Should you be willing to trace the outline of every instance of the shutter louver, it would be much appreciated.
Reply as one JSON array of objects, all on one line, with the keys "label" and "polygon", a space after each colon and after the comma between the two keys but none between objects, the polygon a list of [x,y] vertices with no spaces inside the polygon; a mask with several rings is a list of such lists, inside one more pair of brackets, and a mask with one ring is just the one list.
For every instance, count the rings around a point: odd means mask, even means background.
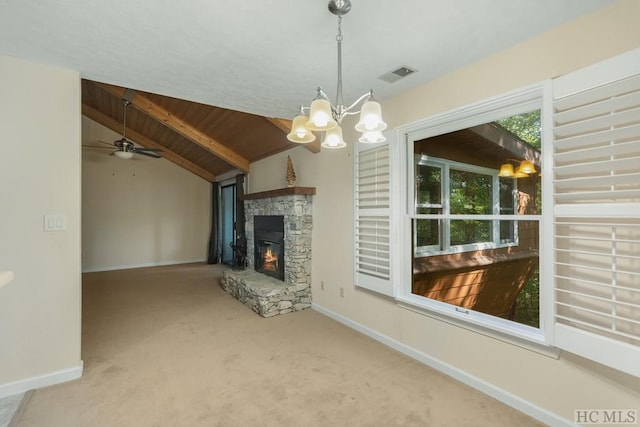
[{"label": "shutter louver", "polygon": [[[640,377],[640,260],[640,69],[621,76],[619,66],[611,66],[614,76],[605,79],[601,64],[598,73],[580,72],[554,80],[554,140],[553,144],[554,196],[555,337],[557,346]],[[565,84],[571,88],[571,93],[563,94]],[[584,88],[575,85],[575,81],[584,81]]]},{"label": "shutter louver", "polygon": [[357,153],[355,176],[355,263],[356,285],[388,295],[392,294],[390,282],[390,163],[389,146],[386,144]]}]

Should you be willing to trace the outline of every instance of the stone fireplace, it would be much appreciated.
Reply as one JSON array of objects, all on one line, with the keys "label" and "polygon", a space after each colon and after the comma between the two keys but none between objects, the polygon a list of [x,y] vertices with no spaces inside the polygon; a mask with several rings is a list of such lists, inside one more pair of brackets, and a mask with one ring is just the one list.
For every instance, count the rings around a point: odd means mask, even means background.
[{"label": "stone fireplace", "polygon": [[311,261],[312,197],[315,193],[315,188],[303,187],[292,187],[258,193],[252,193],[244,195],[245,219],[245,226],[247,241],[247,271],[225,271],[222,283],[224,289],[260,315],[266,317],[302,310],[311,306]]}]

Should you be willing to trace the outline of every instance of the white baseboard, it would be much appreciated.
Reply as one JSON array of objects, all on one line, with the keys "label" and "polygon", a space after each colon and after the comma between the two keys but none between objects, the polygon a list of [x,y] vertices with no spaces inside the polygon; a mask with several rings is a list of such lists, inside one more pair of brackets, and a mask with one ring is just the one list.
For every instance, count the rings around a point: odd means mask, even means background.
[{"label": "white baseboard", "polygon": [[367,336],[441,372],[528,415],[547,425],[573,427],[575,423],[518,396],[457,368],[441,360],[435,358],[352,320],[312,302],[313,309]]},{"label": "white baseboard", "polygon": [[80,378],[83,372],[83,363],[81,360],[79,366],[62,370],[9,383],[4,384],[0,384],[0,398],[24,393],[30,390],[41,388],[70,381]]},{"label": "white baseboard", "polygon": [[206,259],[196,259],[194,260],[178,260],[157,262],[153,262],[136,264],[132,264],[112,266],[92,267],[86,268],[82,268],[82,273],[89,273],[107,271],[121,270],[130,269],[150,267],[173,265],[195,263],[199,263],[206,262]]}]

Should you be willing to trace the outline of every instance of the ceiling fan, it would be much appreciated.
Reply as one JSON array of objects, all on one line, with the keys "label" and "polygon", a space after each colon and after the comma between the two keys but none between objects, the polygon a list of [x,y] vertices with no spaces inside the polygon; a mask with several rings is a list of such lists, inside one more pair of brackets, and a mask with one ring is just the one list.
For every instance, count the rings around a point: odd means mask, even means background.
[{"label": "ceiling fan", "polygon": [[112,144],[102,141],[97,141],[110,147],[96,146],[85,146],[87,147],[111,149],[116,148],[110,155],[114,155],[121,159],[131,159],[136,154],[138,154],[154,158],[161,158],[161,156],[156,153],[162,152],[162,149],[156,148],[152,148],[136,147],[133,142],[126,138],[126,124],[127,108],[130,102],[123,98],[124,105],[122,138],[115,140]]}]

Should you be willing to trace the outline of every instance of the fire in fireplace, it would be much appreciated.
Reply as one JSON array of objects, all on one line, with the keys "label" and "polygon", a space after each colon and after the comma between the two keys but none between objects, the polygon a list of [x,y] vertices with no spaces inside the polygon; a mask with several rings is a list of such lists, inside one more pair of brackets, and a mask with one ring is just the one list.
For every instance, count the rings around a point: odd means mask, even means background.
[{"label": "fire in fireplace", "polygon": [[267,246],[266,250],[262,255],[263,268],[266,270],[277,271],[279,267],[278,268],[279,261],[277,251],[273,251],[271,246]]},{"label": "fire in fireplace", "polygon": [[284,281],[284,216],[260,216],[256,215],[254,218],[254,239],[255,243],[254,262],[254,267],[256,271],[260,272]]}]

